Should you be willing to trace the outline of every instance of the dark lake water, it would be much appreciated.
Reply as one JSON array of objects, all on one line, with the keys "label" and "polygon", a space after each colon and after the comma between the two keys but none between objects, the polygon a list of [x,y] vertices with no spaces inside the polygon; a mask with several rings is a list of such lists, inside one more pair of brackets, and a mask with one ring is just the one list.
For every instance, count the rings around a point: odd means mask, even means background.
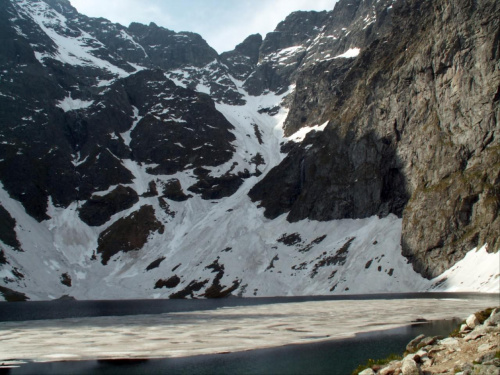
[{"label": "dark lake water", "polygon": [[[318,374],[348,375],[360,364],[365,362],[370,358],[383,358],[392,353],[402,353],[407,343],[416,336],[422,333],[429,336],[440,335],[447,336],[457,325],[459,321],[447,320],[409,326],[391,330],[359,334],[354,338],[299,345],[291,345],[268,349],[260,349],[243,352],[176,358],[126,361],[122,360],[79,361],[40,363],[27,363],[18,368],[0,370],[0,374],[155,374]],[[143,314],[157,314],[171,312],[209,310],[225,307],[258,305],[272,303],[282,303],[325,300],[346,300],[416,298],[482,298],[476,294],[436,294],[415,294],[325,297],[292,297],[210,300],[146,300],[124,301],[74,301],[7,303],[0,304],[0,321],[16,321],[43,319],[56,319],[72,317],[113,316]]]}]

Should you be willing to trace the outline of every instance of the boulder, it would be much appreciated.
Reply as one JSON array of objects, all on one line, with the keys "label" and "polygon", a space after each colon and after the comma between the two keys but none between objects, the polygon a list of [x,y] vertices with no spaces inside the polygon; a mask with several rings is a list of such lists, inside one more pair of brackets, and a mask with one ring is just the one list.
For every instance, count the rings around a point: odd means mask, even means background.
[{"label": "boulder", "polygon": [[403,361],[402,366],[402,374],[405,375],[422,375],[422,373],[419,366],[418,365],[415,361],[415,360],[409,358],[405,358]]},{"label": "boulder", "polygon": [[466,319],[466,323],[469,328],[473,329],[481,323],[479,321],[475,314],[472,314]]},{"label": "boulder", "polygon": [[485,320],[484,325],[487,326],[491,326],[500,325],[500,308],[495,308],[491,313],[489,318]]},{"label": "boulder", "polygon": [[440,344],[446,346],[458,346],[458,340],[454,338],[449,338],[451,337],[444,339],[440,341]]},{"label": "boulder", "polygon": [[412,352],[416,351],[417,345],[425,338],[425,334],[421,334],[409,342],[406,347],[406,351],[408,352]]},{"label": "boulder", "polygon": [[482,325],[477,327],[474,330],[464,337],[464,340],[467,341],[475,340],[487,334],[495,331],[499,329],[498,328],[487,326]]},{"label": "boulder", "polygon": [[367,368],[369,369],[366,369],[359,373],[359,375],[375,375],[375,373],[371,368]]},{"label": "boulder", "polygon": [[390,364],[390,365],[382,369],[377,373],[380,375],[395,375],[401,372],[402,361],[397,361]]},{"label": "boulder", "polygon": [[460,328],[460,332],[463,333],[470,331],[470,327],[466,324],[465,323],[461,325]]}]

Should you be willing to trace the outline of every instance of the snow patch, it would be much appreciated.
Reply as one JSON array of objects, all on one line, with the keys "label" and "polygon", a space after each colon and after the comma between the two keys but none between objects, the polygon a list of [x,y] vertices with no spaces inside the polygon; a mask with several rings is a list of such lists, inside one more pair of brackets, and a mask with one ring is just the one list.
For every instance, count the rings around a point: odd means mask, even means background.
[{"label": "snow patch", "polygon": [[487,244],[479,249],[475,248],[467,253],[463,259],[439,276],[431,280],[432,284],[430,291],[443,292],[441,291],[452,292],[475,292],[479,291],[487,293],[498,293],[500,290],[500,251],[493,253],[487,253]]},{"label": "snow patch", "polygon": [[326,128],[327,124],[328,126],[329,120],[321,125],[317,125],[309,127],[304,127],[300,129],[297,132],[286,138],[290,141],[297,142],[295,143],[301,142],[305,139],[306,135],[312,131],[322,131]]},{"label": "snow patch", "polygon": [[90,107],[94,102],[93,100],[87,101],[79,99],[74,99],[70,97],[65,97],[64,99],[59,101],[56,105],[57,107],[61,108],[65,112],[66,112],[83,109]]},{"label": "snow patch", "polygon": [[360,49],[358,48],[352,48],[340,55],[334,57],[333,59],[342,58],[353,58],[358,56],[360,52]]},{"label": "snow patch", "polygon": [[[67,25],[67,19],[61,14],[56,11],[43,1],[32,1],[22,0],[13,3],[19,14],[31,18],[49,38],[53,41],[57,50],[54,54],[37,52],[35,56],[43,65],[45,58],[50,58],[55,59],[65,64],[80,66],[92,66],[104,70],[120,77],[124,77],[130,74],[108,61],[95,56],[92,52],[105,46],[88,33],[79,29],[70,29]],[[77,31],[79,36],[71,36],[65,31],[69,31],[73,34]]]}]

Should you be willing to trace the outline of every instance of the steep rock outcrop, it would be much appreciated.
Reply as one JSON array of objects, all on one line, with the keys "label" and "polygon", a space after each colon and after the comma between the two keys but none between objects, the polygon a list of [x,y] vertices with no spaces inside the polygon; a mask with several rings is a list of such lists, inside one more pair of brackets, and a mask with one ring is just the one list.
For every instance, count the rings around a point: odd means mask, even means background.
[{"label": "steep rock outcrop", "polygon": [[164,227],[156,218],[152,205],[144,205],[139,210],[134,212],[128,216],[117,221],[100,234],[98,241],[97,253],[102,255],[102,264],[106,265],[112,256],[120,252],[136,251],[141,249],[147,241],[150,234],[156,232],[163,233]]},{"label": "steep rock outcrop", "polygon": [[[499,247],[495,233],[500,231],[498,212],[500,196],[499,185],[498,120],[500,108],[498,97],[500,75],[497,66],[499,47],[499,4],[486,1],[473,4],[465,0],[457,2],[409,1],[395,3],[391,33],[376,40],[339,76],[331,73],[332,90],[325,90],[325,73],[316,81],[310,70],[302,71],[292,108],[303,107],[292,111],[287,121],[293,129],[305,117],[317,124],[330,121],[323,134],[312,135],[250,192],[250,196],[266,207],[266,215],[274,217],[289,210],[288,219],[294,221],[306,218],[321,220],[346,217],[360,217],[391,212],[403,216],[402,251],[412,262],[416,270],[429,277],[436,276],[462,258],[467,251],[478,245],[489,243],[493,252]],[[269,202],[263,196],[263,192],[278,197],[277,202]],[[327,109],[320,109],[307,103],[327,104]],[[308,91],[300,89],[301,82],[307,82]],[[277,179],[284,181],[285,189],[275,183]],[[324,69],[337,68],[334,64]]]},{"label": "steep rock outcrop", "polygon": [[120,185],[109,193],[103,196],[93,196],[83,204],[79,211],[80,218],[86,223],[91,226],[100,226],[107,222],[111,217],[113,215],[119,212],[132,207],[139,199],[137,193],[131,188]]}]

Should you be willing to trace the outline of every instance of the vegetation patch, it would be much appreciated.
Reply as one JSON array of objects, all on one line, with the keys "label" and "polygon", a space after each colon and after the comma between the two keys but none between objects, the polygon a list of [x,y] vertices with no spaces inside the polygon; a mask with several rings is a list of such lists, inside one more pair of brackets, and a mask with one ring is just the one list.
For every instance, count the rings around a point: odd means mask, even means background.
[{"label": "vegetation patch", "polygon": [[398,361],[403,359],[403,357],[397,354],[392,353],[388,357],[381,359],[373,360],[375,359],[369,359],[367,360],[366,364],[358,366],[352,373],[352,375],[357,375],[364,370],[367,369],[375,367],[383,366],[393,361]]},{"label": "vegetation patch", "polygon": [[479,321],[480,324],[483,324],[485,320],[489,318],[494,308],[488,308],[484,310],[476,313],[475,314],[475,315]]}]

